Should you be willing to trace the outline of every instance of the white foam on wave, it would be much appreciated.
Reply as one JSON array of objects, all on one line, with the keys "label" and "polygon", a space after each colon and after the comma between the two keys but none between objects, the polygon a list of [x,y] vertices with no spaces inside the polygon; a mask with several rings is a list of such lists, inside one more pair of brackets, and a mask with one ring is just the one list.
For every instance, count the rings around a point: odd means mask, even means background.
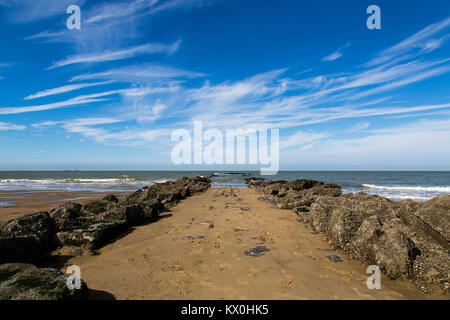
[{"label": "white foam on wave", "polygon": [[384,190],[399,191],[407,191],[426,192],[450,193],[450,187],[448,186],[394,186],[381,186],[369,184],[363,184],[361,185],[365,188],[372,189]]},{"label": "white foam on wave", "polygon": [[144,180],[131,177],[122,177],[118,178],[73,178],[57,179],[53,178],[37,179],[4,179],[0,180],[0,190],[55,190],[68,191],[89,190],[96,191],[113,189],[125,187],[127,188],[132,187],[139,187],[147,185],[151,185],[155,182],[153,181]]},{"label": "white foam on wave", "polygon": [[73,178],[61,179],[57,179],[50,178],[46,179],[4,179],[0,180],[0,184],[24,184],[22,183],[37,184],[47,185],[50,184],[84,184],[82,183],[91,184],[117,184],[121,183],[132,184],[137,184],[145,182],[145,181],[132,178],[119,178],[97,179]]}]

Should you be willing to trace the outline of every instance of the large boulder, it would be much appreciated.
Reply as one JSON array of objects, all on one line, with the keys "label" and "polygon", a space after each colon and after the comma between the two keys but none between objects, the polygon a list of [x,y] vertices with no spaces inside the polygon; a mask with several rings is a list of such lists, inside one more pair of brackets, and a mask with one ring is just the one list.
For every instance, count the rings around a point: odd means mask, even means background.
[{"label": "large boulder", "polygon": [[356,259],[368,264],[379,266],[384,273],[392,279],[403,278],[413,279],[423,286],[437,285],[444,291],[448,290],[450,258],[449,252],[450,246],[443,236],[420,218],[413,213],[423,208],[422,204],[410,200],[399,202],[394,202],[383,197],[359,193],[355,194],[347,194],[340,197],[321,196],[311,205],[310,212],[305,212],[300,215],[302,221],[314,230],[323,232],[333,245],[344,250]]},{"label": "large boulder", "polygon": [[78,229],[67,231],[58,232],[56,235],[59,242],[65,245],[72,246],[83,247],[89,249],[97,249],[101,247],[106,243],[128,229],[128,225],[126,221],[122,221],[103,222],[95,222],[87,226],[84,226]]},{"label": "large boulder", "polygon": [[78,218],[79,218],[82,206],[80,204],[69,202],[64,204],[53,208],[50,212],[50,217],[54,222],[56,231],[72,229],[79,223]]},{"label": "large boulder", "polygon": [[66,283],[69,275],[65,275],[55,269],[49,268],[42,269],[30,264],[4,264],[0,265],[0,300],[76,300],[87,299],[88,290],[86,285],[82,280],[80,289],[75,288],[69,289]]},{"label": "large boulder", "polygon": [[125,220],[130,226],[138,225],[143,223],[149,219],[144,210],[142,205],[138,204],[122,205],[117,204],[109,205],[107,211],[100,215],[99,219],[105,221]]},{"label": "large boulder", "polygon": [[103,198],[104,201],[115,202],[115,203],[119,202],[119,200],[115,195],[111,194],[108,195]]},{"label": "large boulder", "polygon": [[0,263],[11,262],[33,262],[39,260],[42,254],[49,252],[53,249],[53,237],[55,229],[54,223],[47,212],[37,212],[39,213],[29,214],[22,217],[7,221],[0,226]]},{"label": "large boulder", "polygon": [[86,216],[90,216],[93,217],[101,213],[106,211],[109,203],[109,201],[103,200],[92,200],[94,201],[90,201],[83,205],[81,209],[81,213]]},{"label": "large boulder", "polygon": [[450,242],[450,194],[446,194],[444,195],[438,196],[426,202],[420,209],[415,212],[415,215],[419,217],[427,223],[443,236],[446,240],[446,241]]}]

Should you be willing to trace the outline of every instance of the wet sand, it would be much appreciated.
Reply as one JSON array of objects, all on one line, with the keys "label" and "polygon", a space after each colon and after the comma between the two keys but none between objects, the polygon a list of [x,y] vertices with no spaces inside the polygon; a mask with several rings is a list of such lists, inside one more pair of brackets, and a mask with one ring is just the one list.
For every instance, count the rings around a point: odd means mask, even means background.
[{"label": "wet sand", "polygon": [[[98,251],[99,255],[84,254],[70,259],[68,263],[78,265],[81,269],[81,275],[91,290],[90,299],[112,298],[121,299],[422,299],[439,297],[421,295],[409,281],[391,281],[382,275],[381,290],[369,290],[366,285],[367,275],[365,271],[367,267],[352,260],[340,251],[334,251],[321,234],[314,234],[304,226],[296,221],[296,215],[291,211],[278,209],[267,202],[258,200],[261,195],[250,189],[234,189],[236,196],[225,196],[231,189],[209,189],[208,191],[184,200],[169,212],[164,213],[160,221],[134,228],[131,233],[121,237]],[[269,250],[258,256],[252,256],[248,250],[259,246]]]},{"label": "wet sand", "polygon": [[[25,190],[21,191],[0,191],[0,222],[2,222],[22,216],[26,214],[41,211],[48,211],[53,207],[68,201],[82,203],[95,199],[100,199],[113,192],[72,191],[65,192],[49,191],[36,191]],[[114,194],[119,195],[127,194],[129,192],[114,192]],[[130,192],[135,190],[130,188]]]}]

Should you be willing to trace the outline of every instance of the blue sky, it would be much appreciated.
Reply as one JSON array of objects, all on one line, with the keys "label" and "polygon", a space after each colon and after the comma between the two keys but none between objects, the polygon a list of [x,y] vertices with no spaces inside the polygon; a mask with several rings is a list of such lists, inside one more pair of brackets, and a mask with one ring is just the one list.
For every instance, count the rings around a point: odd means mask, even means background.
[{"label": "blue sky", "polygon": [[[89,0],[0,0],[0,27],[2,39],[0,54],[0,170],[119,169],[159,170],[170,169],[190,169],[176,167],[170,162],[171,131],[181,128],[191,129],[193,120],[203,120],[205,127],[223,130],[234,128],[280,128],[281,170],[450,170],[450,4],[448,0],[412,1],[359,1],[166,0],[97,1]],[[66,8],[73,4],[81,6],[82,30],[68,30]],[[368,30],[366,8],[374,3],[381,8],[381,30]],[[214,169],[221,168],[203,166],[191,169]]]}]

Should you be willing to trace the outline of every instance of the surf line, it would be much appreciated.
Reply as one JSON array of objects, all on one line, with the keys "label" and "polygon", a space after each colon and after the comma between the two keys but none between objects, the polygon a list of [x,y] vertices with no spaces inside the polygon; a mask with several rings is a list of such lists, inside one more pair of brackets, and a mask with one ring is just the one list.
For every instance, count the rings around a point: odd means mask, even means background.
[{"label": "surf line", "polygon": [[192,306],[189,303],[187,307],[182,307],[181,314],[184,315],[208,315],[210,319],[211,318],[213,317],[215,311],[215,307],[200,307]]}]

